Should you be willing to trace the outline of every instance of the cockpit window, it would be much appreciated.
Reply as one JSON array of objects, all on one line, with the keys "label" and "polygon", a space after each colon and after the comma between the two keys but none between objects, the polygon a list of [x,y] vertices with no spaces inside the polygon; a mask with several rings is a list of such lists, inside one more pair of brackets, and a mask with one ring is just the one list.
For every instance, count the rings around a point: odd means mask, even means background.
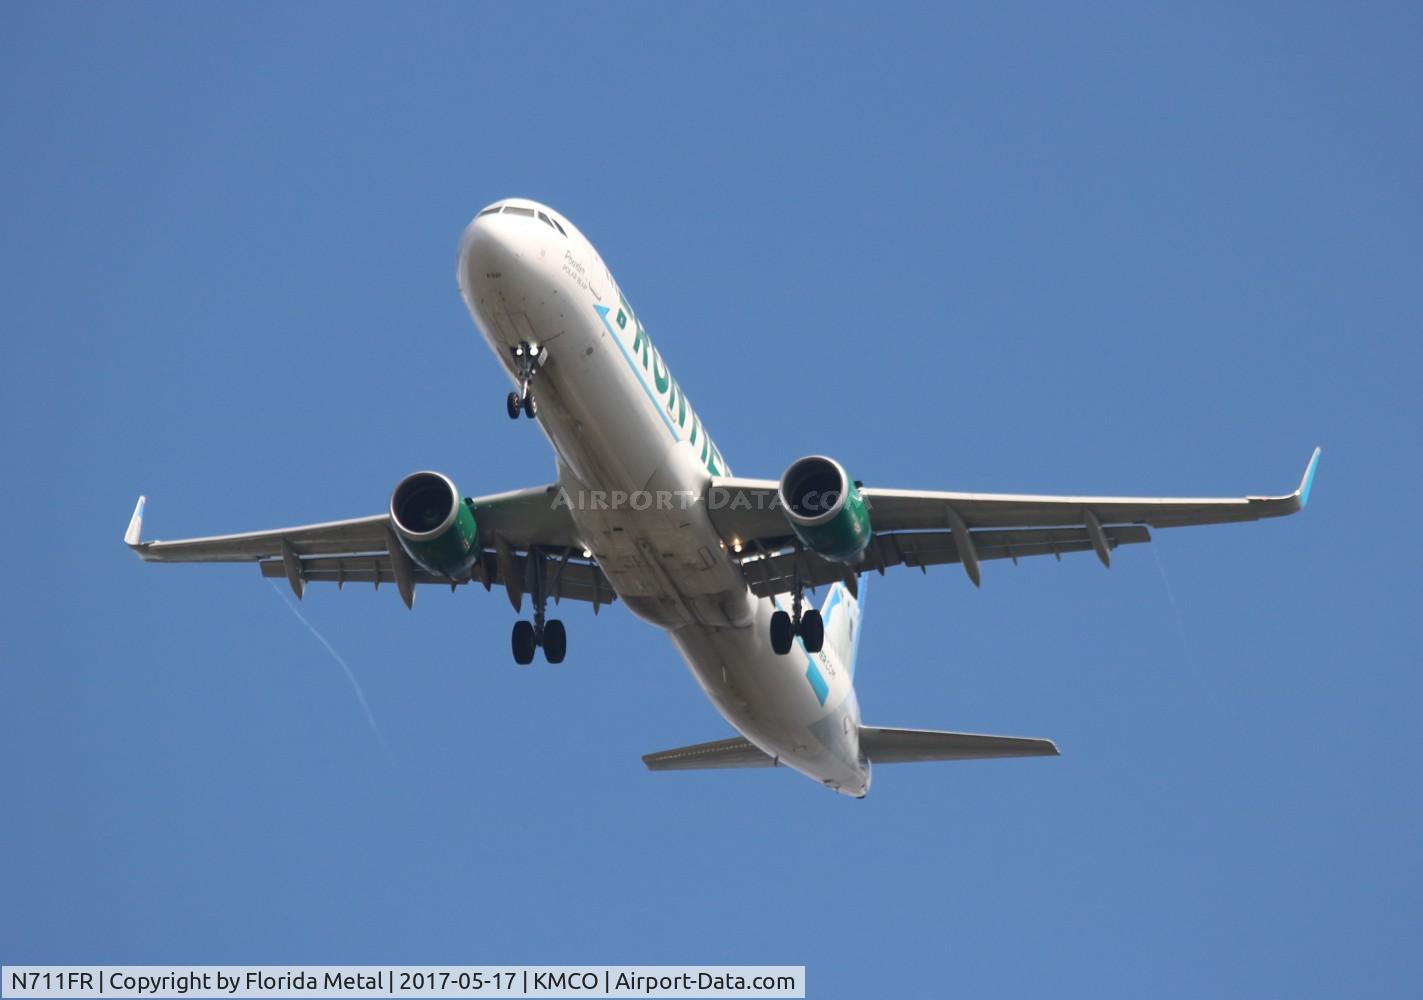
[{"label": "cockpit window", "polygon": [[560,234],[566,237],[567,234],[557,222],[540,210],[536,216],[546,224],[560,232]]},{"label": "cockpit window", "polygon": [[567,233],[557,220],[552,218],[544,212],[526,207],[507,204],[502,204],[489,207],[480,211],[476,217],[499,213],[514,214],[532,218],[536,218],[557,231],[567,239]]}]

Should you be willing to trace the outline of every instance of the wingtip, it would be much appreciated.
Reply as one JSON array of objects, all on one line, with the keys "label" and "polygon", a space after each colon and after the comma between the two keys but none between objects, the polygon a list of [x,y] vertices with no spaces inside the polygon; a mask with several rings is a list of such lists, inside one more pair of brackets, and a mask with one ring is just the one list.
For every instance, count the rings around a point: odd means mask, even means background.
[{"label": "wingtip", "polygon": [[125,544],[136,549],[140,544],[143,515],[147,497],[141,495],[138,499],[124,537]]},{"label": "wingtip", "polygon": [[1316,447],[1310,459],[1295,495],[1298,499],[1300,509],[1306,507],[1309,499],[1322,450],[1322,447]]}]

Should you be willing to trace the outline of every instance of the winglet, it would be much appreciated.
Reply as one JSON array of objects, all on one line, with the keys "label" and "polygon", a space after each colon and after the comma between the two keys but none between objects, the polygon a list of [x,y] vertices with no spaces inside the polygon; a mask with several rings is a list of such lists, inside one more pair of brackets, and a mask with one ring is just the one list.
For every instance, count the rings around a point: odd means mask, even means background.
[{"label": "winglet", "polygon": [[1302,509],[1307,505],[1315,476],[1322,448],[1316,447],[1304,473],[1298,489],[1295,494],[1299,502],[1299,508]]},{"label": "winglet", "polygon": [[146,500],[146,496],[140,496],[138,500],[124,537],[125,544],[131,547],[137,547],[140,543],[143,516]]}]

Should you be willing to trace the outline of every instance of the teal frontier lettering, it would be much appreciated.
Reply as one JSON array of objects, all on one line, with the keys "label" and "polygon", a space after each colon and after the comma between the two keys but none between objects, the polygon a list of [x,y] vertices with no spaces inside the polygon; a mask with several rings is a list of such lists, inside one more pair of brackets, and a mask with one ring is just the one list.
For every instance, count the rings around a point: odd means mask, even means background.
[{"label": "teal frontier lettering", "polygon": [[685,395],[654,347],[641,321],[636,318],[625,297],[619,292],[621,306],[616,315],[617,336],[624,334],[631,323],[633,330],[631,356],[651,378],[656,394],[664,402],[667,418],[688,434],[684,440],[694,447],[701,443],[700,460],[712,475],[731,474],[715,445],[700,424]]}]

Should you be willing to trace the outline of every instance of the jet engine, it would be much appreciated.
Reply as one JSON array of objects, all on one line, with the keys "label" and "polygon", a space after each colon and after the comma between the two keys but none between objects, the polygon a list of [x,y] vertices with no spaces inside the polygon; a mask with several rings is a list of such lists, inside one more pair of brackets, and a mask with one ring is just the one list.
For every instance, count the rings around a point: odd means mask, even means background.
[{"label": "jet engine", "polygon": [[411,474],[400,481],[393,491],[390,502],[390,519],[398,540],[413,562],[429,572],[452,579],[464,579],[481,552],[475,519],[469,504],[464,501],[452,480],[437,472],[424,471]]},{"label": "jet engine", "polygon": [[778,498],[795,534],[806,547],[824,558],[852,564],[858,561],[872,538],[867,505],[857,485],[838,462],[823,456],[808,456],[793,462],[781,477]]}]

